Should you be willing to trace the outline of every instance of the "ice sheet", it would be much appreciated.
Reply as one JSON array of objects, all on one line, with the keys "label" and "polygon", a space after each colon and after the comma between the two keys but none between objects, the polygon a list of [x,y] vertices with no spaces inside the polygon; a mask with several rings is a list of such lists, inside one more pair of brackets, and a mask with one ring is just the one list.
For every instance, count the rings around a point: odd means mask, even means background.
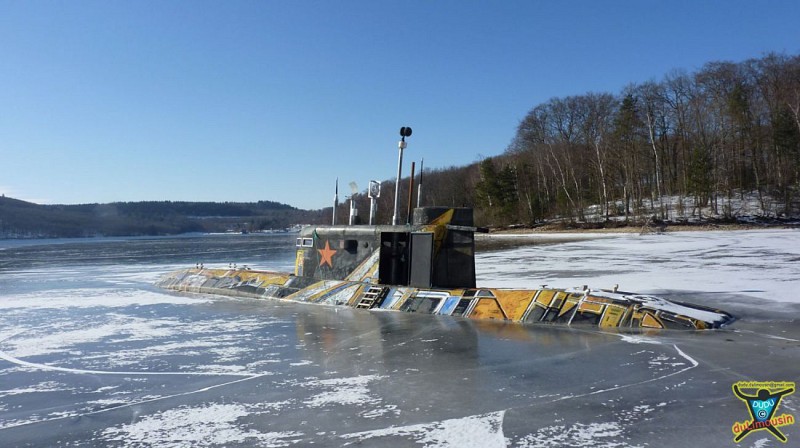
[{"label": "ice sheet", "polygon": [[[615,333],[589,328],[480,322],[446,317],[297,305],[278,301],[242,300],[167,293],[152,289],[153,265],[119,264],[77,264],[5,271],[0,282],[0,439],[8,446],[344,446],[597,446],[601,447],[676,446],[690,439],[697,445],[718,446],[732,443],[730,424],[747,418],[747,410],[731,391],[731,382],[741,378],[797,381],[797,322],[781,306],[796,302],[800,240],[796,231],[700,232],[640,236],[624,235],[478,254],[478,282],[490,286],[571,286],[612,287],[655,295],[663,291],[695,292],[689,299],[709,300],[722,292],[760,299],[767,321],[737,320],[731,329],[702,332]],[[781,403],[781,411],[797,412],[799,400],[791,395]],[[747,437],[754,446],[771,446],[775,439],[761,435]],[[786,429],[791,442],[800,437],[794,427]]]},{"label": "ice sheet", "polygon": [[751,230],[743,231],[670,232],[662,234],[620,234],[612,238],[597,239],[546,246],[531,246],[508,250],[478,254],[476,261],[476,271],[479,285],[506,287],[537,287],[544,284],[556,287],[576,287],[587,284],[590,288],[611,288],[618,284],[621,291],[655,294],[665,290],[740,293],[774,301],[800,303],[800,230]]}]

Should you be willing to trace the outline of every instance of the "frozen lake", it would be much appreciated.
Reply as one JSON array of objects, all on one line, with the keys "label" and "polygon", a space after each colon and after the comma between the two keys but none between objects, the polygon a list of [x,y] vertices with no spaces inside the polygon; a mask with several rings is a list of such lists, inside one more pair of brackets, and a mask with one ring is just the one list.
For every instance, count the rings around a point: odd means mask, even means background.
[{"label": "frozen lake", "polygon": [[[295,303],[182,295],[151,286],[163,272],[204,262],[207,266],[247,265],[260,269],[290,271],[294,260],[294,235],[207,236],[151,239],[60,240],[28,242],[0,241],[0,441],[2,446],[108,446],[131,447],[239,446],[536,447],[733,446],[732,424],[749,419],[746,405],[731,392],[734,381],[800,381],[800,232],[793,230],[673,233],[658,235],[619,235],[481,253],[477,262],[478,286],[535,287],[539,285],[613,287],[721,308],[740,318],[728,329],[700,332],[618,333],[587,328],[478,322],[449,317],[347,309]],[[765,430],[749,434],[739,446],[778,446],[778,440]],[[800,417],[800,394],[784,396],[779,410]],[[781,428],[791,444],[800,441],[798,424]]]}]

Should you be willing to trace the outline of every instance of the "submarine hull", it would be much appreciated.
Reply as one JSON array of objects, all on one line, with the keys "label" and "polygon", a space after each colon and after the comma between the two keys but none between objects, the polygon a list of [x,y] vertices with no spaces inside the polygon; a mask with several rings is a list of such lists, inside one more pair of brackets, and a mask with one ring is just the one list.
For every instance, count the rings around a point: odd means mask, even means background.
[{"label": "submarine hull", "polygon": [[524,323],[545,323],[575,325],[589,325],[602,328],[643,328],[696,330],[718,328],[732,322],[735,317],[723,311],[671,301],[652,296],[602,290],[545,288],[541,289],[471,288],[420,288],[409,286],[384,285],[361,281],[310,278],[291,274],[241,269],[205,269],[192,268],[172,272],[162,277],[156,284],[160,287],[177,291],[259,299],[274,299],[363,309],[453,316],[472,319],[488,319]]}]

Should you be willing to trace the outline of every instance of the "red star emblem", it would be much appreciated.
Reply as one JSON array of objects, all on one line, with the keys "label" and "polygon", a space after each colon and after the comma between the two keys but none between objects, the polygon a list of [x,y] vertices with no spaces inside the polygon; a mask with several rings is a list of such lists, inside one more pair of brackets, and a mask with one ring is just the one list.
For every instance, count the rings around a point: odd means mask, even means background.
[{"label": "red star emblem", "polygon": [[332,259],[333,255],[338,251],[330,248],[329,241],[326,240],[324,249],[317,249],[320,255],[321,260],[319,266],[327,264],[332,268]]}]

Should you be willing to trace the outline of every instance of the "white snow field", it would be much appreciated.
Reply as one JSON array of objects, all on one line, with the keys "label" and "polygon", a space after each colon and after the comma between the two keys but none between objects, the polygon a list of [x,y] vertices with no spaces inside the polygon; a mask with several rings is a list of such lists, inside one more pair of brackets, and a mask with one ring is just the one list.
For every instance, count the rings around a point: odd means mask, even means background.
[{"label": "white snow field", "polygon": [[800,303],[800,230],[751,230],[747,231],[710,231],[653,233],[642,235],[626,233],[608,234],[532,234],[495,237],[538,240],[585,238],[581,241],[573,241],[545,246],[530,246],[484,254],[476,259],[478,283],[509,287],[535,287],[545,283],[554,286],[577,286],[586,285],[597,288],[611,288],[618,283],[620,290],[650,293],[671,290],[716,293],[720,292],[741,293],[772,301]]}]

